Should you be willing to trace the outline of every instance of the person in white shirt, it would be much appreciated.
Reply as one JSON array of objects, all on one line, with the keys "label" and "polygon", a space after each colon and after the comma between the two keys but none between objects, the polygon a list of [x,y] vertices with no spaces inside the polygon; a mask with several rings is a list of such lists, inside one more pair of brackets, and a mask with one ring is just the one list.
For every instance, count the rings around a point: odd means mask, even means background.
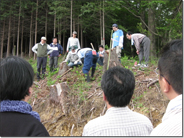
[{"label": "person in white shirt", "polygon": [[67,52],[71,51],[71,47],[74,46],[76,50],[79,49],[80,49],[80,45],[79,40],[77,37],[76,39],[77,33],[75,30],[72,35],[74,35],[68,39],[67,48]]},{"label": "person in white shirt", "polygon": [[102,116],[92,120],[88,122],[85,126],[83,130],[83,136],[149,136],[153,128],[151,121],[145,116],[139,113],[135,112],[134,112],[128,108],[128,105],[131,99],[134,92],[135,85],[135,81],[134,74],[129,70],[125,68],[119,67],[113,67],[106,71],[102,77],[101,83],[101,87],[103,91],[103,98],[107,106],[107,110],[105,114],[105,115]]},{"label": "person in white shirt", "polygon": [[165,113],[162,119],[162,123],[160,124],[155,128],[153,130],[151,133],[151,136],[182,136],[183,132],[182,125],[182,104],[183,84],[183,47],[182,40],[173,40],[164,47],[161,53],[162,53],[158,63],[158,73],[156,72],[159,76],[159,82],[161,89],[163,93],[170,101],[168,105]]},{"label": "person in white shirt", "polygon": [[37,80],[39,81],[41,79],[40,74],[40,70],[42,66],[42,78],[43,80],[46,70],[47,59],[47,55],[48,55],[54,51],[52,50],[58,50],[58,47],[52,47],[46,43],[46,37],[41,37],[41,42],[36,44],[32,47],[32,51],[37,54]]},{"label": "person in white shirt", "polygon": [[98,54],[99,52],[99,57],[97,63],[102,66],[103,66],[104,55],[105,51],[103,45],[99,45],[99,50]]}]

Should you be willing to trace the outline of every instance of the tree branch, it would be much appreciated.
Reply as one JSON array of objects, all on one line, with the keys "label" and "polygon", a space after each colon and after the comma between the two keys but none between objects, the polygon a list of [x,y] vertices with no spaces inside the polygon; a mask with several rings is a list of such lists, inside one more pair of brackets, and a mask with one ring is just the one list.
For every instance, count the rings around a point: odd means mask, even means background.
[{"label": "tree branch", "polygon": [[126,7],[125,6],[121,6],[124,7],[126,9],[136,17],[140,19],[144,24],[150,31],[151,32],[156,35],[162,37],[160,35],[152,31],[144,21],[141,17],[136,15]]}]

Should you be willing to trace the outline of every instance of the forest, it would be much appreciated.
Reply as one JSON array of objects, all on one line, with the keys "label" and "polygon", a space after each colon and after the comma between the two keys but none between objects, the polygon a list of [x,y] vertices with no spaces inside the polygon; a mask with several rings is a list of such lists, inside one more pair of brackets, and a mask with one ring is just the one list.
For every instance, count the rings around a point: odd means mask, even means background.
[{"label": "forest", "polygon": [[[31,110],[36,111],[40,117],[40,122],[44,125],[50,136],[82,136],[84,127],[89,121],[104,115],[107,111],[108,107],[104,101],[104,92],[101,85],[102,76],[107,69],[117,66],[120,66],[131,71],[135,78],[135,88],[128,107],[132,111],[145,115],[151,122],[154,129],[161,123],[167,107],[169,100],[162,92],[159,82],[158,65],[158,60],[160,57],[160,52],[165,45],[172,40],[178,39],[182,39],[182,26],[183,4],[182,0],[1,0],[0,5],[0,60],[2,61],[11,55],[20,57],[28,61],[32,67],[34,72],[33,77],[33,83],[31,87],[32,90],[30,98],[27,102],[32,107]],[[91,66],[90,82],[85,81],[86,75],[83,71],[84,65],[70,68],[65,60],[67,53],[67,46],[68,38],[72,36],[73,31],[77,31],[77,37],[79,40],[81,48],[90,47],[92,42],[97,52],[99,45],[105,46],[104,65],[95,64],[95,76],[91,76],[93,69]],[[63,54],[59,55],[56,70],[51,71],[50,63],[51,59],[50,56],[41,58],[46,58],[45,74],[42,65],[42,73],[43,77],[36,80],[38,73],[38,58],[36,61],[36,54],[33,53],[32,48],[35,44],[40,42],[44,35],[47,39],[47,44],[52,43],[52,38],[57,37],[58,42],[63,46]],[[135,46],[131,46],[131,41],[126,38],[126,33],[129,32],[145,34],[151,41],[150,45],[149,64],[147,67],[136,66],[138,59]],[[112,45],[111,36],[113,24],[117,24],[119,29],[123,30],[124,36],[123,50],[120,59],[114,50],[109,50]],[[7,66],[13,70],[13,75],[18,73],[14,70],[18,68],[12,64],[13,67]],[[23,76],[27,80],[32,78]],[[4,74],[3,69],[0,74]],[[12,76],[7,79],[12,80]],[[20,79],[20,75],[16,78]],[[181,63],[177,62],[178,66]],[[166,76],[161,76],[166,79]],[[169,85],[171,84],[166,80]]]},{"label": "forest", "polygon": [[[34,55],[31,49],[36,43],[40,42],[40,38],[43,36],[47,36],[47,43],[50,44],[53,37],[58,37],[59,42],[63,47],[65,53],[68,38],[71,36],[73,31],[77,31],[81,46],[82,47],[90,47],[90,43],[93,43],[96,49],[101,44],[108,48],[110,44],[110,33],[112,29],[112,24],[114,23],[118,24],[120,30],[121,28],[126,36],[126,31],[132,31],[134,34],[139,32],[147,35],[151,41],[151,59],[159,56],[160,49],[169,41],[175,39],[182,39],[182,0],[124,0],[126,1],[118,0],[1,0],[0,7],[0,43],[1,47],[0,58],[7,57],[11,55],[15,55],[23,57],[33,57]],[[124,45],[123,54],[131,57],[135,57],[135,47],[131,46],[130,41],[124,37]]]}]

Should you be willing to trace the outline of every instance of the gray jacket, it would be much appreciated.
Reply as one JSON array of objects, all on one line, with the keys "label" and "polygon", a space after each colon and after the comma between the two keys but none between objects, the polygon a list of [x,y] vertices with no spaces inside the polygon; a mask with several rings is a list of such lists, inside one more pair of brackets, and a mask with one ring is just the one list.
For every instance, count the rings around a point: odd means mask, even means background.
[{"label": "gray jacket", "polygon": [[78,57],[77,53],[73,53],[69,52],[68,54],[69,54],[66,59],[65,61],[68,62],[66,61],[74,62],[78,60],[79,60],[79,55]]},{"label": "gray jacket", "polygon": [[140,51],[140,45],[144,37],[145,39],[146,35],[138,33],[134,33],[136,34],[132,34],[131,37],[131,44],[133,45],[134,44],[136,48],[136,49]]}]

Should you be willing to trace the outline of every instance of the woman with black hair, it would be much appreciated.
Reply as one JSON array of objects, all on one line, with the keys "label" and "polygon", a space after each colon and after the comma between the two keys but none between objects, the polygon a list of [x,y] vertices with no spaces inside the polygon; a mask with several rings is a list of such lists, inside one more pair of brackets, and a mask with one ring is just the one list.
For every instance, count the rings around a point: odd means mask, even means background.
[{"label": "woman with black hair", "polygon": [[32,88],[31,87],[33,83],[34,73],[33,69],[29,63],[23,59],[18,57],[13,56],[3,59],[0,63],[0,136],[49,136],[48,132],[47,131],[40,121],[40,118],[38,113],[33,111],[31,105],[27,103],[27,102],[31,96],[32,92]]}]

